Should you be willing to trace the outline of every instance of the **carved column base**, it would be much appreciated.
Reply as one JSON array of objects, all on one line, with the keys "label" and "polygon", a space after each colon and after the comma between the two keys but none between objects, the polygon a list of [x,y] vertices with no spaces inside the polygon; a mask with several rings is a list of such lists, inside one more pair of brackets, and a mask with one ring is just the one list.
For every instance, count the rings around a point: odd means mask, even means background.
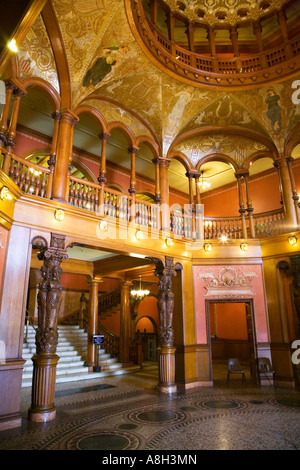
[{"label": "carved column base", "polygon": [[32,385],[32,401],[30,409],[28,411],[28,420],[36,422],[46,422],[55,419],[56,415],[56,409],[54,404],[54,400],[56,376],[56,368],[59,358],[56,354],[36,354],[32,359],[34,365]]},{"label": "carved column base", "polygon": [[165,393],[176,393],[177,389],[175,382],[175,347],[163,345],[158,349],[159,353],[159,382],[157,386],[158,390]]}]

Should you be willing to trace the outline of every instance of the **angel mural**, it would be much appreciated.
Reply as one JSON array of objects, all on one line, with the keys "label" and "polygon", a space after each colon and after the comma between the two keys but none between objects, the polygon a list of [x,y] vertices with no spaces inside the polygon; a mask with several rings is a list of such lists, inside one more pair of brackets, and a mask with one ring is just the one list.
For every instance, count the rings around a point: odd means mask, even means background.
[{"label": "angel mural", "polygon": [[83,83],[83,87],[88,87],[91,85],[96,86],[100,82],[112,71],[114,67],[118,66],[123,58],[124,53],[128,52],[128,47],[124,46],[120,47],[115,46],[103,49],[103,55],[97,59],[93,66],[89,69],[84,78]]},{"label": "angel mural", "polygon": [[273,88],[269,88],[267,91],[267,95],[265,101],[266,104],[268,104],[268,109],[266,115],[270,122],[273,131],[274,131],[275,135],[277,135],[281,132],[282,128],[282,124],[281,107],[279,103],[280,99],[280,95],[276,94]]}]

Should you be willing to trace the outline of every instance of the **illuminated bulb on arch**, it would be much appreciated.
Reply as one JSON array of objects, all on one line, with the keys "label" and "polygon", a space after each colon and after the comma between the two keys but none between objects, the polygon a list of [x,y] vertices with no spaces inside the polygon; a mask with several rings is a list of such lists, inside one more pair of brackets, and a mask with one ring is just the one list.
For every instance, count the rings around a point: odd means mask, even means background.
[{"label": "illuminated bulb on arch", "polygon": [[18,53],[18,48],[16,42],[16,41],[17,40],[13,39],[8,43],[8,47],[11,51],[16,53],[17,51]]},{"label": "illuminated bulb on arch", "polygon": [[220,239],[222,242],[226,242],[227,240],[227,236],[226,235],[222,235],[220,238]]}]

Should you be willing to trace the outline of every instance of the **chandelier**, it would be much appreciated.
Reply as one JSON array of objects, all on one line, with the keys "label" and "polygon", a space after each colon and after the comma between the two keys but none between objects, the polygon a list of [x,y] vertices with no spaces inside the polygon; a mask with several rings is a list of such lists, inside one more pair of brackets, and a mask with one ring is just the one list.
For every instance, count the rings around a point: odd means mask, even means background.
[{"label": "chandelier", "polygon": [[142,289],[141,278],[141,276],[139,276],[139,289],[137,290],[132,289],[130,293],[133,298],[138,299],[142,299],[147,296],[149,295],[150,291],[145,289],[145,290]]},{"label": "chandelier", "polygon": [[203,189],[204,190],[209,188],[210,187],[210,183],[206,180],[204,179],[203,175],[203,171],[199,173],[201,173],[201,176],[198,183],[199,187]]}]

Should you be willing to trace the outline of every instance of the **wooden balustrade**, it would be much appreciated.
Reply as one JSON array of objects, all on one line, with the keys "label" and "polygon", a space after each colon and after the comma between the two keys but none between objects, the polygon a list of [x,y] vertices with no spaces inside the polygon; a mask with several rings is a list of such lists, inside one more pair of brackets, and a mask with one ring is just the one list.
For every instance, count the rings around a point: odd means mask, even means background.
[{"label": "wooden balustrade", "polygon": [[[287,76],[299,66],[295,59],[300,53],[300,35],[275,48],[245,57],[236,57],[228,58],[212,57],[196,53],[176,44],[164,36],[157,26],[153,24],[145,14],[141,0],[132,0],[131,4],[133,16],[137,30],[147,48],[163,66],[183,77],[199,84],[212,83],[216,86],[241,86],[241,84],[248,85],[260,83],[267,83],[278,76],[278,72],[277,67],[280,66],[281,76]],[[287,46],[292,52],[291,57],[286,56]]]},{"label": "wooden balustrade", "polygon": [[[137,198],[133,205],[133,197],[109,188],[103,188],[97,184],[71,176],[69,186],[69,201],[71,205],[91,211],[98,212],[101,208],[101,200],[103,205],[101,214],[126,221],[130,221],[139,225],[156,229],[160,229],[160,206]],[[176,238],[183,237],[189,239],[200,238],[207,239],[217,239],[224,235],[233,240],[242,238],[242,226],[240,217],[220,218],[216,217],[210,218],[204,217],[202,234],[202,224],[196,223],[194,215],[184,211],[170,212],[170,229]],[[44,198],[51,198],[51,189],[50,170],[39,165],[12,154],[9,171],[9,175],[13,182],[25,193]],[[285,233],[285,221],[283,208],[277,210],[253,215],[256,238],[263,238]]]},{"label": "wooden balustrade", "polygon": [[255,230],[257,238],[265,238],[283,233],[285,232],[285,222],[284,213],[283,209],[279,209],[273,211],[256,214],[253,215]]},{"label": "wooden balustrade", "polygon": [[99,322],[98,323],[98,330],[97,334],[104,335],[104,346],[105,352],[109,354],[113,357],[119,357],[120,349],[120,337],[108,330]]},{"label": "wooden balustrade", "polygon": [[204,239],[220,239],[222,235],[233,240],[242,238],[242,225],[240,217],[216,218],[217,217],[209,218],[204,217]]},{"label": "wooden balustrade", "polygon": [[13,154],[11,157],[9,172],[9,176],[16,185],[25,193],[31,194],[36,196],[45,197],[50,197],[51,193],[51,188],[48,184],[48,181],[50,170],[39,165],[30,162],[24,159]]},{"label": "wooden balustrade", "polygon": [[99,298],[98,309],[99,315],[100,315],[108,310],[116,307],[120,304],[121,300],[121,289],[122,288],[118,287],[117,288],[107,292],[99,294]]}]

